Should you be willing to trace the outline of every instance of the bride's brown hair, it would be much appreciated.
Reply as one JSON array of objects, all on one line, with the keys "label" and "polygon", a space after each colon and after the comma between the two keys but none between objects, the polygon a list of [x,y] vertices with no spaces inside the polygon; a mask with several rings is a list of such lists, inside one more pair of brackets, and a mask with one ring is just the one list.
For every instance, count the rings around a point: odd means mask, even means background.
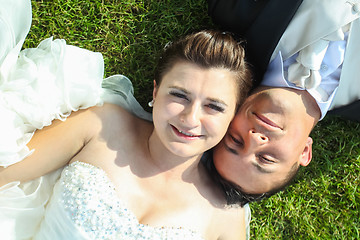
[{"label": "bride's brown hair", "polygon": [[228,69],[234,76],[238,89],[237,96],[238,104],[241,104],[247,96],[252,84],[252,76],[248,65],[245,59],[245,53],[244,49],[239,42],[236,41],[231,34],[213,30],[204,30],[186,36],[177,41],[168,43],[165,47],[159,59],[155,72],[155,79],[157,86],[159,86],[164,75],[179,61],[186,61],[197,65],[205,69],[212,68],[219,68]]}]

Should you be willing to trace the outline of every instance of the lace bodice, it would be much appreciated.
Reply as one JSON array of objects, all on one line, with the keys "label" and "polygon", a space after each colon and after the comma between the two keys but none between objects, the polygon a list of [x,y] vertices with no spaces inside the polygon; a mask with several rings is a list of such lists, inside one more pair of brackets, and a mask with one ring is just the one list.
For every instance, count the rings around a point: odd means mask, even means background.
[{"label": "lace bodice", "polygon": [[[58,216],[58,207],[62,208],[66,218],[81,232],[83,239],[184,239],[202,239],[199,235],[194,232],[187,229],[180,228],[160,227],[153,227],[139,223],[135,216],[117,196],[113,185],[103,170],[87,163],[79,162],[74,162],[65,168],[58,183],[55,187],[53,196],[48,207],[45,218],[40,230],[39,236],[49,231],[46,226],[55,226],[53,217]],[[56,233],[65,237],[64,233]],[[67,234],[67,237],[76,235]],[[49,219],[51,221],[46,223]],[[64,231],[63,227],[60,228]],[[51,236],[55,235],[54,232]],[[76,239],[79,239],[77,235]]]}]

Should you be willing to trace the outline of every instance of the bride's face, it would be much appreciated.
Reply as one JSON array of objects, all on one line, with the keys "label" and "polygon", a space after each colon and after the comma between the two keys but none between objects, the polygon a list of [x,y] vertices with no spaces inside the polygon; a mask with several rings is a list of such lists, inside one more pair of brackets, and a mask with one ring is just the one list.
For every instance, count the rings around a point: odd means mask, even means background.
[{"label": "bride's face", "polygon": [[189,157],[198,155],[211,148],[221,141],[227,130],[228,126],[234,115],[236,107],[237,90],[235,78],[229,70],[218,68],[203,69],[194,64],[186,62],[179,62],[174,65],[172,69],[165,74],[160,85],[154,88],[154,99],[153,118],[155,129],[155,133],[164,146],[171,152],[176,155],[183,157]]}]

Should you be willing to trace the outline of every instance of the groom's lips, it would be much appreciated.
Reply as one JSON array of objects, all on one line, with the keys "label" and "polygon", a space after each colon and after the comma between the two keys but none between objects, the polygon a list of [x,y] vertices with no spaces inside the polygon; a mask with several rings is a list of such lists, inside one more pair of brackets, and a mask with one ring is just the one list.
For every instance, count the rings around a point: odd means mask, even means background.
[{"label": "groom's lips", "polygon": [[259,120],[272,127],[282,129],[284,128],[281,127],[277,124],[271,120],[264,116],[260,114],[254,113],[254,114]]}]

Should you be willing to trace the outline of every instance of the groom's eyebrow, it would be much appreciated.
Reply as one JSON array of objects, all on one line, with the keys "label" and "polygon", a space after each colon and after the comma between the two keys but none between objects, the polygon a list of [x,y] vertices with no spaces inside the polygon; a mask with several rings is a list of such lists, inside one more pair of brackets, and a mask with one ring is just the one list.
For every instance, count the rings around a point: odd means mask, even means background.
[{"label": "groom's eyebrow", "polygon": [[235,149],[231,148],[225,143],[224,142],[225,149],[231,153],[237,155],[238,155],[238,153]]}]

